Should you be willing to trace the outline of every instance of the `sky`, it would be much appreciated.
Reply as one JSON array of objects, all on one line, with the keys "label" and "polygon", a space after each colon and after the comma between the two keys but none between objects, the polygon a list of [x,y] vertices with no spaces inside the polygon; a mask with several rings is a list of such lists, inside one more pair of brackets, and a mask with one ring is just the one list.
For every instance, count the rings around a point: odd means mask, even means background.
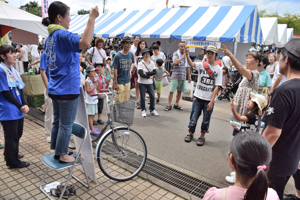
[{"label": "sky", "polygon": [[[169,8],[173,6],[177,7],[182,6],[212,6],[216,5],[221,6],[246,5],[257,5],[259,10],[263,10],[266,9],[267,13],[277,12],[282,16],[285,12],[289,12],[293,14],[300,13],[299,9],[300,7],[300,0],[256,0],[252,1],[248,0],[205,0],[207,1],[199,0],[169,0]],[[126,10],[138,10],[145,9],[166,8],[166,0],[106,0],[107,2],[105,8],[109,12],[114,12],[122,10],[126,7]],[[71,15],[76,15],[78,10],[84,9],[89,10],[93,7],[97,5],[99,8],[99,12],[102,13],[103,11],[103,0],[59,0],[69,6],[70,8]],[[24,5],[31,0],[6,0],[11,4],[18,7],[21,5]],[[38,3],[41,4],[41,0],[38,0]]]}]

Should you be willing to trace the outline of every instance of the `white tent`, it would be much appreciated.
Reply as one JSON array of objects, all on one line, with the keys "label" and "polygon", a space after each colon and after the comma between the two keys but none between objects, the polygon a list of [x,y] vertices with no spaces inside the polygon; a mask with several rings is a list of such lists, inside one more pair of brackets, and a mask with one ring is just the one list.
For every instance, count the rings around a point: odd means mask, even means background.
[{"label": "white tent", "polygon": [[278,21],[277,17],[267,17],[265,18],[260,18],[261,25],[263,37],[263,43],[264,45],[268,45],[277,44],[278,42]]},{"label": "white tent", "polygon": [[287,24],[278,24],[278,42],[284,44],[287,42]]},{"label": "white tent", "polygon": [[294,35],[294,29],[292,28],[287,28],[287,41],[289,41]]},{"label": "white tent", "polygon": [[0,25],[2,25],[12,27],[30,32],[36,34],[44,36],[47,36],[48,34],[46,27],[41,24],[42,18],[27,12],[9,4],[4,2],[0,1]]}]

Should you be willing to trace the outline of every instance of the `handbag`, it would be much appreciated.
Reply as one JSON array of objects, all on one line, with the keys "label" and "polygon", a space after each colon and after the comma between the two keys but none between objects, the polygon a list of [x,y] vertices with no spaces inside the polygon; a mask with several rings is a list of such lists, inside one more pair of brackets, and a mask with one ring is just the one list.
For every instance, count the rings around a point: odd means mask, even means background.
[{"label": "handbag", "polygon": [[[153,86],[154,90],[156,90],[156,88],[157,90],[155,81],[154,77],[152,78],[153,82]],[[150,71],[144,62],[142,62],[149,72],[150,72]]]},{"label": "handbag", "polygon": [[[169,83],[167,76],[162,79],[163,87],[164,87],[170,84]],[[165,73],[164,73],[163,76],[167,74]]]}]

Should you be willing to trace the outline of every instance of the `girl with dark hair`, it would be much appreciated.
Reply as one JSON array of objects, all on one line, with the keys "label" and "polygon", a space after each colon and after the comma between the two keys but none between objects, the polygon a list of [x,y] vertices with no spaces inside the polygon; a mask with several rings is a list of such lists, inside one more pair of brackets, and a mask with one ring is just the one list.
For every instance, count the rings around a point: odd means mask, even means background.
[{"label": "girl with dark hair", "polygon": [[[249,96],[250,92],[258,93],[259,83],[259,73],[257,70],[261,58],[258,52],[256,51],[248,52],[246,56],[246,67],[248,68],[243,67],[242,65],[235,57],[226,47],[227,46],[223,45],[224,46],[223,50],[222,48],[219,49],[223,51],[224,55],[228,56],[231,60],[237,71],[239,71],[244,77],[240,84],[238,89],[234,97],[234,102],[236,102],[236,108],[237,113],[241,116],[245,115],[245,114],[247,110],[247,103],[249,99]],[[233,115],[232,117],[231,115],[231,120],[236,120]]]},{"label": "girl with dark hair", "polygon": [[28,167],[31,163],[20,161],[23,156],[22,154],[19,154],[19,141],[23,133],[24,115],[29,111],[23,90],[25,86],[18,72],[12,65],[16,63],[17,57],[15,53],[15,49],[9,45],[2,45],[0,48],[0,121],[3,127],[5,140],[5,145],[4,156],[6,161],[6,165],[12,168],[19,168]]},{"label": "girl with dark hair", "polygon": [[260,81],[258,91],[259,94],[261,94],[263,90],[266,90],[268,94],[269,92],[270,91],[272,86],[272,82],[270,74],[265,70],[266,68],[269,64],[268,57],[264,55],[261,57],[261,61],[259,66],[258,67],[259,77]]},{"label": "girl with dark hair", "polygon": [[263,137],[259,134],[255,133],[249,131],[242,134],[237,134],[232,141],[230,147],[230,151],[228,157],[228,161],[230,168],[236,172],[236,181],[234,185],[227,188],[218,189],[214,187],[209,189],[204,196],[203,200],[221,200],[225,199],[236,200],[279,200],[277,193],[272,189],[268,187],[268,182],[267,173],[272,157],[272,150],[270,145],[268,141]]},{"label": "girl with dark hair", "polygon": [[142,40],[140,40],[137,46],[137,49],[134,55],[134,65],[131,66],[130,75],[131,73],[131,79],[134,79],[134,83],[135,87],[137,101],[136,104],[137,109],[141,109],[140,98],[139,86],[138,79],[138,73],[137,71],[138,63],[142,61],[143,57],[142,56],[142,50],[148,47],[146,41]]},{"label": "girl with dark hair", "polygon": [[81,37],[76,34],[67,31],[70,23],[70,14],[69,7],[65,4],[59,1],[55,1],[49,5],[48,13],[49,17],[43,19],[42,23],[47,27],[49,34],[45,44],[46,62],[49,67],[50,75],[48,86],[48,93],[53,103],[53,120],[51,134],[51,143],[50,148],[55,150],[55,158],[59,160],[62,163],[67,163],[74,162],[76,159],[68,154],[68,150],[72,127],[77,111],[79,95],[80,95],[80,71],[78,70],[79,62],[79,57],[78,53],[89,46],[93,38],[95,19],[99,16],[98,7],[92,8],[90,12],[88,22],[84,32]]}]

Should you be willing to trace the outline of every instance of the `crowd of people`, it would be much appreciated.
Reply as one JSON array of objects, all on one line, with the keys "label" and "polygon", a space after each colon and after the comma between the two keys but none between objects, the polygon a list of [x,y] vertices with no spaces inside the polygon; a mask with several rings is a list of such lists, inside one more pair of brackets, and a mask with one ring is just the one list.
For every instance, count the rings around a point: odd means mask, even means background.
[{"label": "crowd of people", "polygon": [[[203,199],[300,199],[300,171],[298,167],[300,158],[300,125],[298,121],[300,114],[299,80],[300,76],[300,38],[292,38],[288,43],[276,45],[276,54],[261,55],[254,47],[246,54],[246,68],[224,45],[220,49],[225,56],[218,57],[218,48],[212,45],[202,48],[203,59],[197,63],[189,54],[189,49],[183,41],[178,44],[178,50],[173,53],[173,65],[168,97],[168,104],[164,110],[172,112],[172,109],[183,110],[179,103],[186,86],[192,79],[191,74],[193,70],[197,72],[197,80],[187,134],[183,140],[188,143],[193,141],[199,117],[203,113],[200,135],[196,142],[196,146],[203,146],[206,140],[205,136],[209,131],[210,121],[217,95],[229,84],[238,86],[234,98],[230,100],[232,114],[230,118],[234,137],[231,143],[227,161],[233,173],[225,177],[226,181],[235,185],[222,189],[212,188],[207,191]],[[93,95],[99,93],[111,85],[116,94],[114,99],[116,103],[127,101],[130,97],[130,90],[135,88],[136,108],[141,110],[141,117],[147,117],[146,100],[149,96],[149,114],[158,118],[159,114],[155,108],[156,103],[160,103],[164,79],[171,75],[166,69],[166,55],[161,51],[160,42],[155,43],[148,47],[147,43],[138,36],[133,36],[133,45],[130,37],[126,36],[121,39],[108,39],[93,38],[95,20],[99,15],[98,6],[91,9],[88,22],[83,35],[79,36],[68,31],[70,20],[70,8],[62,2],[54,1],[48,8],[49,17],[43,19],[42,24],[47,27],[49,34],[44,45],[21,45],[15,47],[3,44],[0,48],[0,119],[4,132],[4,154],[6,165],[12,168],[28,167],[30,163],[19,160],[24,156],[19,153],[19,141],[23,132],[24,116],[29,110],[23,90],[25,85],[17,71],[13,66],[19,58],[23,63],[25,72],[30,70],[40,73],[45,86],[45,121],[46,139],[50,144],[50,149],[55,151],[54,158],[61,163],[72,163],[75,159],[68,150],[72,126],[75,120],[81,87],[85,93],[86,108],[90,134],[99,135],[100,131],[93,126],[104,123],[101,117],[103,109],[103,99]],[[296,195],[284,195],[284,188],[291,175],[295,179]],[[173,94],[176,90],[175,102],[172,106]],[[30,64],[28,57],[29,52],[32,57]],[[264,122],[263,131],[259,130]],[[236,74],[240,74],[239,82]]]}]

